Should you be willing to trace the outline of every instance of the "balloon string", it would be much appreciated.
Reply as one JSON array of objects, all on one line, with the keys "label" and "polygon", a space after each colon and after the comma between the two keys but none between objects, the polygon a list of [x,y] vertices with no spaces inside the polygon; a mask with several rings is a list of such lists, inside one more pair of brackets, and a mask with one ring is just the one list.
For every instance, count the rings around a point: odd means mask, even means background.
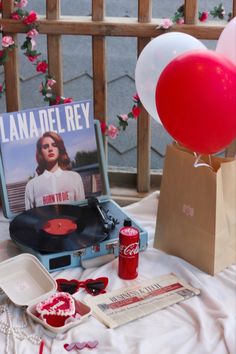
[{"label": "balloon string", "polygon": [[[194,161],[194,166],[195,168],[202,167],[207,167],[213,170],[212,163],[211,155],[209,154],[208,153],[209,164],[208,164],[204,162],[199,162],[199,161],[201,158],[201,154],[198,155],[196,152],[193,152],[193,153],[196,158],[195,163]],[[177,140],[174,140],[173,143],[179,146],[181,146]]]},{"label": "balloon string", "polygon": [[199,161],[201,157],[200,153],[198,156],[197,153],[194,152],[194,157],[195,155],[196,159],[194,163],[194,167],[196,168],[201,167],[205,166],[203,167],[209,167],[207,168],[213,169],[211,165],[211,157],[212,156],[208,155],[209,160],[209,164],[208,164],[204,162],[199,162]]}]

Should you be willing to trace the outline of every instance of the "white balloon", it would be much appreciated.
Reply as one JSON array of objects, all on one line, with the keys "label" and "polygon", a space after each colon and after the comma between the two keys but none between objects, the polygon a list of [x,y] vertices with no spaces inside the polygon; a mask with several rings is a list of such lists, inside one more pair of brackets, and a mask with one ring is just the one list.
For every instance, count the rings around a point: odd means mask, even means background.
[{"label": "white balloon", "polygon": [[193,36],[178,32],[169,32],[155,38],[148,43],[140,54],[136,64],[135,75],[135,83],[137,92],[143,105],[149,114],[157,121],[161,123],[157,113],[155,99],[156,86],[163,69],[175,58],[179,55],[188,51],[200,49],[207,49],[205,45]]},{"label": "white balloon", "polygon": [[235,65],[236,63],[236,17],[234,17],[226,26],[222,32],[217,42],[216,51],[218,53],[222,54],[232,61]]}]

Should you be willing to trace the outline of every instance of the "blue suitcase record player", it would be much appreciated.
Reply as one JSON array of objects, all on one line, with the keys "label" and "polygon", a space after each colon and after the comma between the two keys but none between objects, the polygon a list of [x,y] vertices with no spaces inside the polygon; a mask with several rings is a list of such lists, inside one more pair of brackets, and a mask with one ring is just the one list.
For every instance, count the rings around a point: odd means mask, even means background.
[{"label": "blue suitcase record player", "polygon": [[[50,272],[77,266],[87,267],[101,265],[114,258],[118,255],[119,229],[125,225],[132,225],[140,230],[140,251],[145,250],[148,242],[148,233],[126,214],[110,197],[106,164],[104,156],[102,137],[99,123],[93,119],[93,107],[90,100],[20,111],[0,114],[0,166],[3,209],[4,214],[10,221],[9,233],[12,239],[22,251],[35,255]],[[48,141],[59,151],[58,155],[52,151],[45,157],[44,152],[50,148]],[[78,193],[78,174],[83,192]],[[52,133],[62,140],[55,141]],[[59,166],[55,173],[52,166]],[[47,136],[48,140],[42,140],[43,136]],[[63,161],[67,160],[67,167]],[[70,165],[70,174],[67,173]],[[61,145],[63,140],[63,152]]]}]

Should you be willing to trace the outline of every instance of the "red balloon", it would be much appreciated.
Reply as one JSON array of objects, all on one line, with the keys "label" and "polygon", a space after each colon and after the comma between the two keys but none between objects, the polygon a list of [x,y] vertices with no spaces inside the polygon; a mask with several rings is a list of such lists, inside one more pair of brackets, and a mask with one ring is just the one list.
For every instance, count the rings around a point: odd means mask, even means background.
[{"label": "red balloon", "polygon": [[156,107],[160,118],[165,128],[174,139],[186,147],[195,152],[202,154],[212,154],[220,151],[228,145],[236,136],[236,66],[229,60],[221,54],[210,51],[203,51],[199,50],[185,53],[177,57],[166,66],[159,78],[156,89]]}]

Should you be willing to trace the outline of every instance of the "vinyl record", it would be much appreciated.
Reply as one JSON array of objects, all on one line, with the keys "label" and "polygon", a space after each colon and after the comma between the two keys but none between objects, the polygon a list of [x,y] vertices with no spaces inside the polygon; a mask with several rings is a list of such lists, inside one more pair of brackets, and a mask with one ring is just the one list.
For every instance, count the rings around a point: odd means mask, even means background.
[{"label": "vinyl record", "polygon": [[24,212],[14,218],[10,225],[10,237],[16,242],[40,252],[49,253],[53,253],[67,251],[73,251],[88,247],[100,242],[107,238],[108,234],[104,230],[103,225],[96,210],[87,206],[59,205],[51,205],[31,209]]}]

